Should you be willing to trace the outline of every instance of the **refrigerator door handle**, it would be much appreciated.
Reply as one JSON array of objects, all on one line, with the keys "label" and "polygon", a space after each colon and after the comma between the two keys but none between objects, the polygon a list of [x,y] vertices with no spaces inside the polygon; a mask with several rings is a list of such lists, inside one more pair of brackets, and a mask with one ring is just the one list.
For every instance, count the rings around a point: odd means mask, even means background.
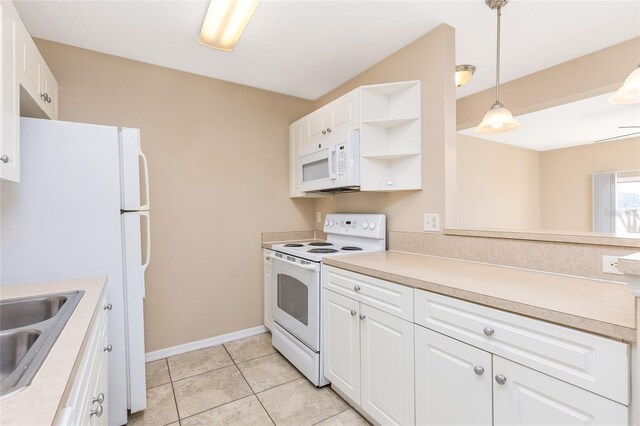
[{"label": "refrigerator door handle", "polygon": [[138,155],[142,159],[143,163],[144,173],[144,200],[145,204],[140,206],[140,210],[148,210],[150,207],[149,181],[148,163],[145,155],[140,148]]},{"label": "refrigerator door handle", "polygon": [[151,248],[151,236],[150,219],[150,215],[148,211],[143,211],[145,212],[140,212],[140,217],[144,216],[146,224],[146,253],[145,260],[142,265],[143,273],[144,273],[149,265],[150,260]]}]

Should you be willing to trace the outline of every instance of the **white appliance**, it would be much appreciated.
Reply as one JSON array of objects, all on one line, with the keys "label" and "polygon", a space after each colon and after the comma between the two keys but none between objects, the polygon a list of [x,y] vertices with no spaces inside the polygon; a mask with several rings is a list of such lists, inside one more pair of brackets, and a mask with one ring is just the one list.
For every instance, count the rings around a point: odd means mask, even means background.
[{"label": "white appliance", "polygon": [[328,214],[325,221],[324,231],[327,235],[327,240],[302,244],[298,243],[281,244],[272,246],[274,253],[272,257],[272,309],[274,324],[272,332],[272,344],[279,351],[313,383],[317,386],[323,386],[329,383],[324,376],[322,356],[321,286],[322,262],[324,258],[364,252],[382,251],[386,250],[386,216],[379,214]]},{"label": "white appliance", "polygon": [[299,162],[300,190],[306,192],[330,193],[359,191],[360,187],[360,148],[359,150],[360,131],[350,131],[334,135],[328,139],[318,144],[310,144],[300,149],[299,156]]},{"label": "white appliance", "polygon": [[150,236],[149,221],[149,186],[147,162],[140,148],[139,130],[47,120],[23,118],[21,122],[22,171],[20,184],[2,182],[0,190],[0,255],[1,269],[0,284],[5,285],[107,275],[108,279],[109,326],[109,381],[108,404],[110,425],[121,425],[127,423],[127,407],[133,412],[146,408],[146,391],[143,308],[144,286],[144,272],[149,263]]}]

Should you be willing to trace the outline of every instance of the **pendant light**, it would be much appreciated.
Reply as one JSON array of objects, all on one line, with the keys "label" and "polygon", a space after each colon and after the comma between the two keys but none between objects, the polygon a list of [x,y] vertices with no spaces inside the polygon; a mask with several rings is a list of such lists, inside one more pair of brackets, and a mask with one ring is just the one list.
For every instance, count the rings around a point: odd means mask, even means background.
[{"label": "pendant light", "polygon": [[508,0],[485,0],[485,3],[492,9],[497,11],[497,44],[496,67],[496,101],[491,108],[485,115],[482,121],[475,130],[475,133],[483,134],[488,133],[496,133],[503,132],[515,129],[520,126],[511,113],[499,100],[500,76],[500,28],[501,10],[508,2]]},{"label": "pendant light", "polygon": [[615,94],[608,99],[608,102],[612,104],[629,104],[640,103],[640,64],[638,67],[628,75],[623,84],[616,92]]}]

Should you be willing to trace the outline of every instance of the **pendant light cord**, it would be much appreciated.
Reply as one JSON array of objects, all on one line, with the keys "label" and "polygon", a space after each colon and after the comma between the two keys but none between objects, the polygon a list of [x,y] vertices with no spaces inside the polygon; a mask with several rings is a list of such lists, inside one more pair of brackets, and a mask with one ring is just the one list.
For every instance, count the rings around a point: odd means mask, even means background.
[{"label": "pendant light cord", "polygon": [[499,103],[499,98],[500,76],[500,35],[501,11],[501,7],[497,7],[497,44],[496,67],[496,103]]}]

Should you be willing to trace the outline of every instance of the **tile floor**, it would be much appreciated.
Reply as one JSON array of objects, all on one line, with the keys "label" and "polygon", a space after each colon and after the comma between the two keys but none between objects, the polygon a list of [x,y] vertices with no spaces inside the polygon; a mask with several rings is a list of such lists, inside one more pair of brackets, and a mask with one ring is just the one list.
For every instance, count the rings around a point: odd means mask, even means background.
[{"label": "tile floor", "polygon": [[318,389],[309,382],[284,358],[271,346],[271,335],[267,333],[220,345],[151,362],[146,365],[147,383],[147,409],[129,417],[129,425],[175,426],[218,425],[281,425],[304,426],[308,425],[335,426],[364,426],[370,424],[328,387]]}]

